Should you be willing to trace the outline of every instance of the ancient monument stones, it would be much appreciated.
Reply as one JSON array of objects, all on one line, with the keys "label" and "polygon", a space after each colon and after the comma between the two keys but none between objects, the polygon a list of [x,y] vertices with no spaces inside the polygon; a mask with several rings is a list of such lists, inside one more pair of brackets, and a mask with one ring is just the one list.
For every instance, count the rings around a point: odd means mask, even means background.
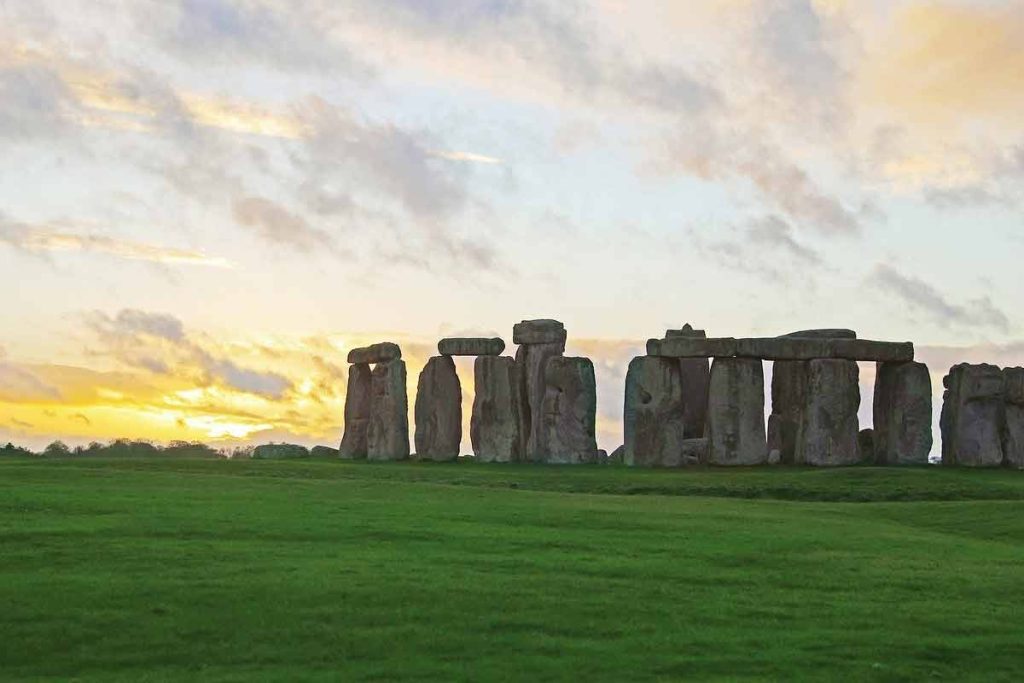
[{"label": "ancient monument stones", "polygon": [[446,338],[439,341],[438,350],[441,355],[448,356],[500,356],[506,347],[503,340],[499,338],[465,338]]},{"label": "ancient monument stones", "polygon": [[834,359],[817,359],[808,361],[805,405],[802,423],[799,430],[795,462],[799,464],[827,466],[856,464],[860,459],[858,412],[860,404],[859,369],[855,361]]},{"label": "ancient monument stones", "polygon": [[462,406],[461,387],[454,362],[449,354],[430,358],[419,376],[414,410],[415,420],[415,440],[416,454],[419,459],[444,461],[458,458],[462,434]]},{"label": "ancient monument stones", "polygon": [[597,447],[595,435],[596,409],[596,383],[593,363],[587,358],[558,356],[549,358],[544,367],[544,395],[541,406],[537,448],[544,462],[556,464],[574,464],[595,462],[597,457]]},{"label": "ancient monument stones", "polygon": [[543,428],[543,402],[546,391],[544,371],[549,359],[563,356],[567,334],[563,324],[554,320],[543,319],[523,321],[513,327],[513,342],[519,345],[515,358],[518,369],[519,394],[521,398],[519,413],[522,458],[536,462],[542,461],[545,454]]},{"label": "ancient monument stones", "polygon": [[714,360],[711,367],[707,419],[707,433],[709,452],[709,463],[716,465],[755,465],[767,462],[767,449],[764,418],[764,384],[761,360],[745,358],[719,357]]},{"label": "ancient monument stones", "polygon": [[1005,414],[1004,410],[1004,380],[1002,372],[996,366],[984,364],[980,365],[960,364],[952,367],[943,381],[945,389],[943,406],[940,421],[942,437],[942,461],[943,465],[997,466],[1003,463],[1002,434]]},{"label": "ancient monument stones", "polygon": [[344,433],[339,449],[340,457],[346,459],[361,459],[367,457],[371,402],[371,369],[367,363],[357,363],[349,367],[346,399],[344,413]]},{"label": "ancient monument stones", "polygon": [[[395,460],[407,458],[409,453],[405,362],[401,360],[401,351],[397,344],[384,342],[350,350],[347,358],[350,365],[346,397],[344,434],[339,449],[339,457],[346,459],[367,458],[377,460]],[[370,364],[376,364],[371,372]]]},{"label": "ancient monument stones", "polygon": [[[685,433],[687,438],[700,438],[704,436],[707,407],[707,399],[710,375],[710,364],[708,358],[679,358]],[[705,330],[696,330],[688,323],[678,330],[666,330],[666,339],[679,337],[685,338],[706,339]]]},{"label": "ancient monument stones", "polygon": [[1003,369],[1005,407],[1003,439],[1004,464],[1019,469],[1024,467],[1024,368],[1017,367]]},{"label": "ancient monument stones", "polygon": [[490,356],[482,355],[476,358],[474,365],[474,377],[475,393],[470,430],[473,449],[476,459],[483,462],[511,462],[520,460],[521,449],[519,409],[520,405],[517,365],[513,358],[506,356]]},{"label": "ancient monument stones", "polygon": [[623,461],[631,466],[655,466],[674,467],[682,464],[683,441],[687,438],[680,364],[676,359],[644,356],[634,358],[630,363],[626,374],[624,408],[624,442]]},{"label": "ancient monument stones", "polygon": [[933,444],[932,431],[932,390],[930,374],[926,365],[918,362],[901,363],[877,363],[873,408],[874,438],[874,463],[881,465],[926,464]]}]

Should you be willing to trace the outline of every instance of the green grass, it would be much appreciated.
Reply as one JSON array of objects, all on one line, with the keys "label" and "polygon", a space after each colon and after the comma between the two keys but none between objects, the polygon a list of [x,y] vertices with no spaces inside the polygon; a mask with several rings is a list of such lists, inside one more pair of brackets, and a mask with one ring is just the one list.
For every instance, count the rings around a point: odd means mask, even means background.
[{"label": "green grass", "polygon": [[1019,680],[1024,660],[1024,472],[922,469],[634,471],[626,468],[346,463],[331,461],[94,460],[0,460],[0,677],[5,679],[158,680],[671,680],[676,679]]}]

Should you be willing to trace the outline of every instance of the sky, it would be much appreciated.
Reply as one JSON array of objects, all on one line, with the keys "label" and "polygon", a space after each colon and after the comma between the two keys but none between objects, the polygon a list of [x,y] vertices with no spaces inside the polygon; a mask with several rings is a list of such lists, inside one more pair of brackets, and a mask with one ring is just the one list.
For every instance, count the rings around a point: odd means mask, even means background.
[{"label": "sky", "polygon": [[[336,445],[341,436],[348,348],[386,339],[400,343],[409,367],[410,408],[419,371],[444,335],[502,336],[511,347],[512,324],[528,318],[559,318],[569,330],[568,353],[593,358],[598,380],[598,441],[609,451],[621,443],[623,379],[629,359],[643,353],[643,341],[689,322],[715,336],[766,336],[815,327],[852,327],[864,338],[913,341],[932,375],[937,420],[943,376],[956,361],[1024,365],[1024,328],[1018,312],[1024,293],[1024,0],[723,0],[701,3],[628,0],[0,0],[0,276],[4,314],[0,334],[0,441],[39,447],[58,437],[73,445],[118,437],[231,444],[287,441]],[[869,426],[873,367],[862,364],[862,426]],[[459,360],[466,423],[472,401],[472,359]]]}]

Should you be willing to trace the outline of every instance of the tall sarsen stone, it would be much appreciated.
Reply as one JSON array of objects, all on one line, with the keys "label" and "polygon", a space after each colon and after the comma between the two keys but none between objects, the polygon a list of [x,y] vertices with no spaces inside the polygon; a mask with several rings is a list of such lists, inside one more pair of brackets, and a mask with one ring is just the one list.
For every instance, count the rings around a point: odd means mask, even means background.
[{"label": "tall sarsen stone", "polygon": [[398,359],[379,363],[372,370],[370,422],[368,440],[368,460],[403,460],[409,457],[409,435],[406,367],[404,360]]},{"label": "tall sarsen stone", "polygon": [[453,359],[448,355],[430,357],[419,377],[414,411],[416,428],[414,437],[417,457],[423,460],[448,461],[458,458],[462,434],[461,387]]}]

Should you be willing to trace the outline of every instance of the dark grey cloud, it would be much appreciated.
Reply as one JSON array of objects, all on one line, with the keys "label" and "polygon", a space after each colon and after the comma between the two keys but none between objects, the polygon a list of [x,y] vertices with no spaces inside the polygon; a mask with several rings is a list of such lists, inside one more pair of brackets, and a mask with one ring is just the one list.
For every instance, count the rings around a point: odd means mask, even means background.
[{"label": "dark grey cloud", "polygon": [[1007,315],[992,302],[990,298],[984,297],[961,304],[953,303],[934,286],[918,278],[903,274],[889,264],[878,264],[866,280],[868,284],[885,293],[896,297],[913,310],[925,315],[934,322],[945,327],[954,327],[992,329],[1004,332],[1010,330],[1010,321]]}]

